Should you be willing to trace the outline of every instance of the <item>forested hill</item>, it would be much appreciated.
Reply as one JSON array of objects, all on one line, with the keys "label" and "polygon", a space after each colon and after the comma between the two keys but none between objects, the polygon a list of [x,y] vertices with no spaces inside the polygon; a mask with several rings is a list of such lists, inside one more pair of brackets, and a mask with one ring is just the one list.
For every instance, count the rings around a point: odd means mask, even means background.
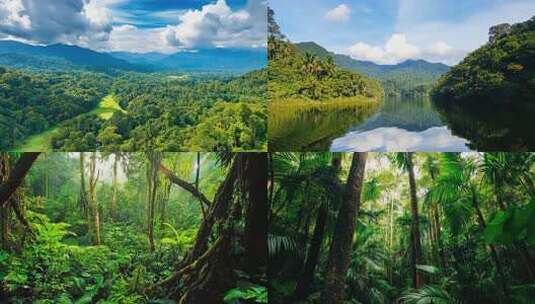
[{"label": "forested hill", "polygon": [[446,74],[442,78],[433,91],[433,95],[439,100],[481,100],[520,105],[534,104],[535,88],[535,16],[528,21],[512,25],[502,24],[492,27],[489,32],[490,36],[488,43],[470,54],[458,65],[454,67]]},{"label": "forested hill", "polygon": [[298,47],[290,42],[271,36],[268,42],[268,51],[269,63],[268,67],[269,79],[269,92],[271,100],[278,100],[290,98],[302,98],[314,100],[326,100],[336,98],[343,98],[362,97],[380,99],[384,94],[383,90],[378,82],[361,74],[341,68],[335,64],[331,57],[318,56],[310,52],[302,53]]},{"label": "forested hill", "polygon": [[449,67],[441,63],[431,63],[424,60],[408,60],[396,65],[380,65],[372,62],[356,60],[347,55],[336,54],[327,50],[321,46],[314,42],[302,42],[295,45],[303,54],[308,52],[322,58],[332,57],[336,65],[353,71],[357,71],[365,74],[370,77],[375,78],[381,81],[387,94],[398,95],[403,95],[417,93],[425,93],[429,91],[433,83],[437,81],[439,77],[448,71]]},{"label": "forested hill", "polygon": [[11,67],[20,68],[26,68],[44,70],[60,70],[83,69],[102,71],[122,70],[133,71],[146,71],[147,67],[136,65],[114,57],[108,54],[98,52],[76,46],[58,44],[47,46],[36,46],[13,41],[0,41],[0,64]]},{"label": "forested hill", "polygon": [[124,52],[117,52],[109,53],[114,57],[122,59],[134,64],[139,64],[148,65],[158,70],[167,71],[185,70],[190,71],[221,71],[239,73],[264,68],[267,64],[267,56],[265,48],[251,49],[234,49],[217,48],[213,49],[203,49],[192,51],[183,51],[168,55],[159,53],[150,53],[144,54]]}]

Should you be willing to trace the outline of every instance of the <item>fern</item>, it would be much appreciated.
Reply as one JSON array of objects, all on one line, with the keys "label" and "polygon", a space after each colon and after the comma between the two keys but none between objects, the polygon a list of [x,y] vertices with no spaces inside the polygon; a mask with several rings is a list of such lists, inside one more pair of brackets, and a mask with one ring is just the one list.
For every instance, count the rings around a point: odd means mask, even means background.
[{"label": "fern", "polygon": [[293,254],[298,252],[298,244],[293,238],[285,236],[279,236],[269,235],[268,240],[268,248],[269,256],[272,257],[278,256],[284,254]]},{"label": "fern", "polygon": [[435,286],[429,285],[417,290],[411,290],[407,292],[404,296],[400,298],[400,302],[406,304],[450,304],[461,303],[460,301],[450,296],[448,292]]}]

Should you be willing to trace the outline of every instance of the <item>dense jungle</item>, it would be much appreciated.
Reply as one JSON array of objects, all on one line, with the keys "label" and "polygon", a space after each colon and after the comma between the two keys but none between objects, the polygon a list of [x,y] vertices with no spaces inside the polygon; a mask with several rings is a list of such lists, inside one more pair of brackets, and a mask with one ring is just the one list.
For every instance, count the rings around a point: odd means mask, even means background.
[{"label": "dense jungle", "polygon": [[535,237],[535,190],[533,182],[535,175],[535,154],[531,153],[274,153],[269,199],[272,206],[269,221],[269,253],[270,303],[532,303],[535,295]]},{"label": "dense jungle", "polygon": [[57,153],[1,153],[0,161],[0,302],[7,303],[267,303],[267,167],[267,155],[263,153],[162,153],[158,152],[136,153]]}]

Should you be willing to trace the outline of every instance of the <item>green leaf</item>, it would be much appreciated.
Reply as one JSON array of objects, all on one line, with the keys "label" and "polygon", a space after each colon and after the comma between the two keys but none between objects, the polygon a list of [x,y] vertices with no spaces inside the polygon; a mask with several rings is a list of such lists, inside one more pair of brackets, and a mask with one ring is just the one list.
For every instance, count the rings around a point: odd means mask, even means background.
[{"label": "green leaf", "polygon": [[435,274],[440,273],[440,269],[437,267],[430,265],[416,265],[416,267],[418,270],[426,272],[431,274]]}]

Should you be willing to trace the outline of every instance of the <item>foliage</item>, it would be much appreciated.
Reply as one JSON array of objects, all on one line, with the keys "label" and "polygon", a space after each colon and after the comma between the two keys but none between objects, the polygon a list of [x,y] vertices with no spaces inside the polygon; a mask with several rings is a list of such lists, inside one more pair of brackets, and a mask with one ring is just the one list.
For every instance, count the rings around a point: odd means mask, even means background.
[{"label": "foliage", "polygon": [[242,303],[241,299],[247,303],[268,303],[268,292],[266,287],[260,286],[251,286],[247,288],[237,288],[229,290],[225,295],[224,299],[224,303],[231,304],[237,304]]},{"label": "foliage", "polygon": [[[41,145],[29,149],[71,151],[135,151],[151,149],[168,151],[197,150],[209,151],[222,150],[266,150],[266,98],[267,74],[265,70],[251,72],[241,76],[212,76],[185,78],[176,78],[161,74],[133,73],[123,72],[112,75],[72,70],[62,72],[18,70],[0,68],[0,116],[2,123],[0,127],[0,149],[27,149],[22,144],[32,135],[42,135],[43,143],[35,139],[30,139]],[[222,139],[215,136],[227,135]]]},{"label": "foliage", "polygon": [[285,41],[270,37],[268,47],[270,60],[268,66],[269,82],[268,89],[270,100],[281,100],[299,97],[310,100],[320,100],[324,101],[332,99],[348,97],[363,96],[377,100],[383,97],[382,88],[377,82],[359,74],[338,68],[330,57],[322,59],[310,53],[301,54],[295,45]]},{"label": "foliage", "polygon": [[473,99],[487,103],[502,104],[514,99],[514,105],[520,108],[532,107],[532,97],[535,91],[534,74],[535,69],[533,51],[535,47],[535,22],[533,18],[525,22],[512,25],[510,30],[499,35],[492,36],[488,43],[470,54],[460,63],[443,76],[433,90],[433,95],[439,100],[451,99],[463,105]]},{"label": "foliage", "polygon": [[418,290],[410,291],[403,296],[400,300],[402,303],[409,304],[448,304],[461,303],[453,298],[445,291],[435,286],[426,286]]}]

